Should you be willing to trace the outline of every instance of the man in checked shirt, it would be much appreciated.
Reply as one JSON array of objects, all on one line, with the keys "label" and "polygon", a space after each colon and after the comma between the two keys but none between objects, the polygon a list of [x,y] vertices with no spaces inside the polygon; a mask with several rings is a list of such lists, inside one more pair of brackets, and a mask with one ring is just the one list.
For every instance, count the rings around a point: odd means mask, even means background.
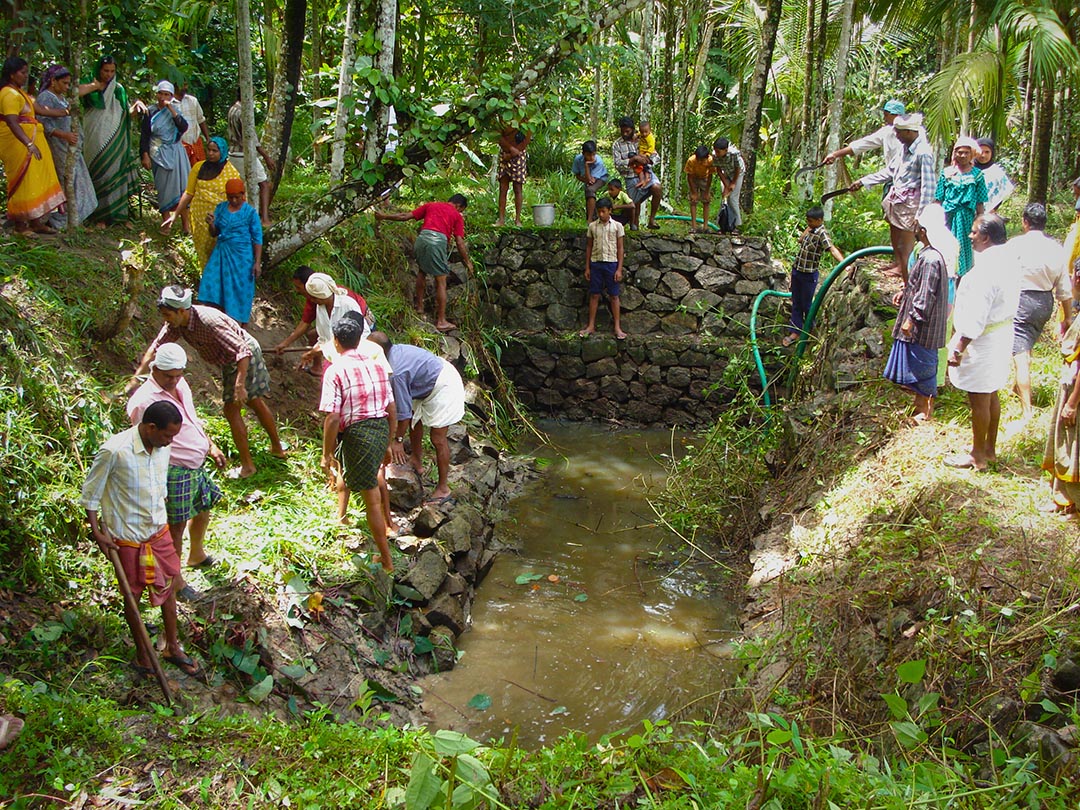
[{"label": "man in checked shirt", "polygon": [[208,306],[192,305],[192,291],[179,285],[172,285],[163,289],[157,306],[165,324],[144,355],[128,389],[129,396],[141,385],[140,376],[147,372],[159,346],[183,339],[195,349],[206,362],[221,369],[223,411],[240,459],[240,467],[229,472],[230,477],[247,478],[256,470],[249,447],[247,428],[240,408],[245,403],[252,409],[271,440],[271,455],[280,458],[287,457],[279,437],[274,415],[263,398],[270,392],[270,378],[259,344],[231,318],[221,311]]}]

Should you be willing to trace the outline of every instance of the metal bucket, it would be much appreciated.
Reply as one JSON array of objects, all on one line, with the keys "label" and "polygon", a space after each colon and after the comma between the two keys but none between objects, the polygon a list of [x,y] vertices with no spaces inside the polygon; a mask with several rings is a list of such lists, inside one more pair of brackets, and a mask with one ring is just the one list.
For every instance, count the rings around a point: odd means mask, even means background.
[{"label": "metal bucket", "polygon": [[548,203],[546,204],[533,205],[533,214],[534,224],[538,227],[548,227],[552,226],[555,220],[555,205]]}]

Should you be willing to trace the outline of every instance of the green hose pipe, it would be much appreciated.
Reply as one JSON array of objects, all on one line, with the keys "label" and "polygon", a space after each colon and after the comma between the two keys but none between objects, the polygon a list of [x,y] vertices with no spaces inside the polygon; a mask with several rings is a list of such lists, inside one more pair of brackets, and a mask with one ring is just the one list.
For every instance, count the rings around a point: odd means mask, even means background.
[{"label": "green hose pipe", "polygon": [[819,287],[811,304],[804,323],[803,330],[798,340],[789,378],[789,386],[793,385],[798,369],[800,361],[804,354],[810,333],[813,327],[816,316],[826,295],[837,277],[854,262],[864,257],[876,255],[893,255],[893,249],[889,246],[875,246],[856,250],[836,265]]},{"label": "green hose pipe", "polygon": [[760,303],[767,297],[772,296],[791,299],[791,293],[767,289],[759,293],[754,300],[751,311],[749,328],[752,353],[757,371],[762,385],[764,406],[767,411],[771,408],[771,398],[769,392],[769,386],[758,345],[757,338],[757,317]]},{"label": "green hose pipe", "polygon": [[684,221],[704,224],[716,231],[720,231],[718,227],[715,223],[711,222],[706,223],[700,217],[693,220],[688,216],[682,215],[671,215],[663,214],[657,216],[656,219]]}]

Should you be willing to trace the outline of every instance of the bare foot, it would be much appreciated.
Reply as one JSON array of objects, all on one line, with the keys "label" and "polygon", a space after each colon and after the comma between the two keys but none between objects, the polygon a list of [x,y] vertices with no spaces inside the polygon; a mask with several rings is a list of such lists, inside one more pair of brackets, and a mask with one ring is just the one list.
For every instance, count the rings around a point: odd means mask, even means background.
[{"label": "bare foot", "polygon": [[627,333],[623,332],[622,330],[615,331],[616,340],[625,340],[627,337]]},{"label": "bare foot", "polygon": [[789,347],[795,343],[799,336],[793,333],[789,333],[781,342],[784,347]]},{"label": "bare foot", "polygon": [[500,218],[494,223],[494,227],[503,227],[505,223],[504,224],[504,220]]},{"label": "bare foot", "polygon": [[270,453],[273,457],[281,459],[287,459],[288,457],[287,451],[283,448],[280,447],[276,449],[272,448]]},{"label": "bare foot", "polygon": [[436,324],[436,329],[441,332],[445,332],[453,330],[457,328],[456,324],[448,321],[442,321],[437,323]]},{"label": "bare foot", "polygon": [[585,337],[594,333],[596,329],[589,327],[579,330],[578,335],[580,337]]},{"label": "bare foot", "polygon": [[254,466],[246,467],[242,466],[231,469],[226,473],[226,477],[233,480],[249,478],[256,472],[256,468]]}]

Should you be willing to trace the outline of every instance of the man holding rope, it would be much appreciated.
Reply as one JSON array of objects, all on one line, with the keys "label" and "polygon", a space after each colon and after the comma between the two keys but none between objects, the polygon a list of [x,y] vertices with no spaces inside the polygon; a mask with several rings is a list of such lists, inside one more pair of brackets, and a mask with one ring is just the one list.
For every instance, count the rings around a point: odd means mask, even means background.
[{"label": "man holding rope", "polygon": [[192,677],[203,677],[202,669],[185,653],[178,640],[176,599],[172,580],[180,574],[180,561],[167,524],[165,504],[171,443],[181,429],[183,418],[178,408],[170,402],[158,401],[146,407],[139,424],[109,438],[96,455],[82,490],[81,505],[85,508],[92,536],[101,551],[112,559],[118,557],[121,568],[134,599],[125,603],[125,617],[136,638],[137,657],[132,666],[139,676],[148,676],[154,671],[153,650],[139,643],[141,623],[137,602],[143,590],[148,590],[151,604],[161,607],[166,645],[164,660],[173,664]]}]

